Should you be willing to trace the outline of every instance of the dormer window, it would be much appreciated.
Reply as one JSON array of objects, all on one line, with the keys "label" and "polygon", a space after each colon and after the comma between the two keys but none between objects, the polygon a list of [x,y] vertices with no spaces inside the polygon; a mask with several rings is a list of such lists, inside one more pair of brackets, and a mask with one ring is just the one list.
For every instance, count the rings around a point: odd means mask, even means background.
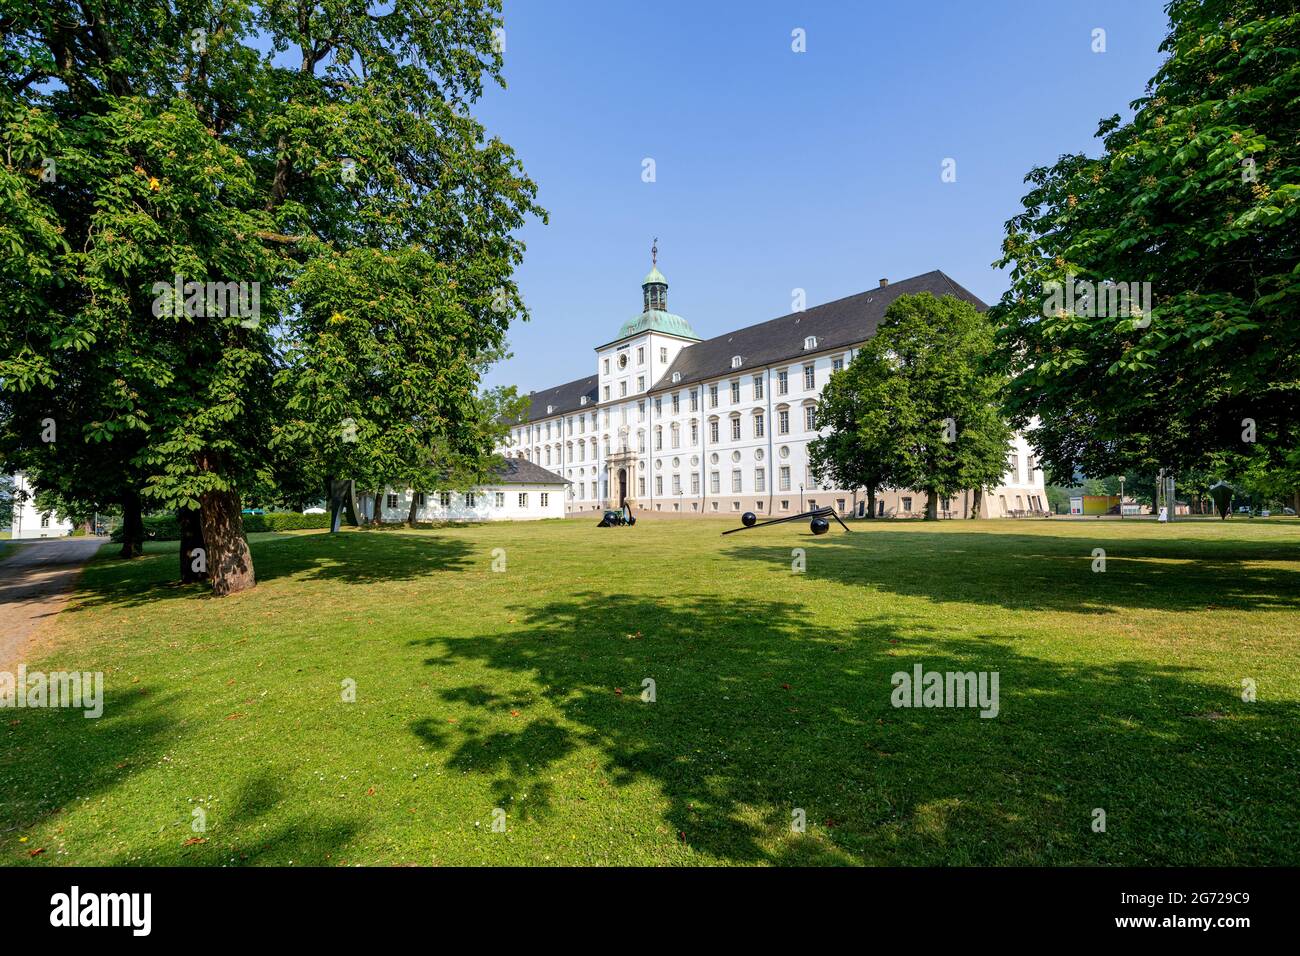
[{"label": "dormer window", "polygon": [[580,396],[580,405],[585,406],[588,402],[588,396]]},{"label": "dormer window", "polygon": [[815,349],[817,346],[817,338],[814,336],[807,336],[804,341],[804,349],[807,350]]},{"label": "dormer window", "polygon": [[742,357],[738,355],[731,357],[731,368],[740,368],[743,362]]},{"label": "dormer window", "polygon": [[547,414],[549,415],[553,413],[553,410],[554,406],[552,405],[548,405],[547,408]]},{"label": "dormer window", "polygon": [[679,382],[681,377],[681,372],[673,372],[671,380],[674,384]]}]

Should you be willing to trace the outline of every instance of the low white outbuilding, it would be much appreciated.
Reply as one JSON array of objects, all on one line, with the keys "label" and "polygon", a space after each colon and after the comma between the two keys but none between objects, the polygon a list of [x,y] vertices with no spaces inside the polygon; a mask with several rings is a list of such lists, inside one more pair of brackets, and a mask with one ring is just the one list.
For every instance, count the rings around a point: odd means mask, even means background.
[{"label": "low white outbuilding", "polygon": [[[466,491],[422,491],[386,488],[380,503],[379,520],[384,523],[404,523],[409,516],[413,495],[416,503],[415,520],[419,522],[462,521],[531,520],[565,517],[566,488],[571,482],[527,460],[507,458],[497,479]],[[374,494],[362,493],[356,496],[360,517],[374,519]]]},{"label": "low white outbuilding", "polygon": [[67,536],[73,531],[73,523],[51,512],[39,512],[35,506],[34,497],[35,492],[28,484],[25,476],[22,472],[14,474],[14,493],[12,513],[11,535],[13,539],[29,539]]}]

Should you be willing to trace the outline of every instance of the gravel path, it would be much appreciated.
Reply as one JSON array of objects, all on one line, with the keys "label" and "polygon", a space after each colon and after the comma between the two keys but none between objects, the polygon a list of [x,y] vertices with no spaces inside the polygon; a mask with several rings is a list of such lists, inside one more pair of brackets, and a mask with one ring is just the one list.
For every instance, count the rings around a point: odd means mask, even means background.
[{"label": "gravel path", "polygon": [[0,670],[21,661],[33,635],[42,621],[58,613],[67,602],[82,567],[107,539],[99,537],[85,537],[15,541],[16,551],[0,560]]}]

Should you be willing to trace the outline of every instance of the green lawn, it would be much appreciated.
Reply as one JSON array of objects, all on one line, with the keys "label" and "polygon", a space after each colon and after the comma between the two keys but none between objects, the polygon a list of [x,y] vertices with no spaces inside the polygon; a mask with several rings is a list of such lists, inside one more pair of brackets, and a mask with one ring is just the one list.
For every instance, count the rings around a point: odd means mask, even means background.
[{"label": "green lawn", "polygon": [[[720,537],[732,523],[645,521],[630,529],[596,529],[592,520],[447,529],[260,536],[254,543],[259,587],[222,601],[174,583],[175,547],[151,544],[147,557],[123,565],[107,549],[83,577],[80,597],[53,623],[49,655],[29,667],[106,671],[105,716],[32,709],[0,714],[0,860],[8,864],[1203,864],[1300,864],[1300,522],[1022,522],[864,523],[814,539],[800,523]],[[1000,673],[1000,715],[982,720],[975,710],[892,708],[891,673],[924,668]],[[193,809],[207,813],[206,842],[190,843]],[[791,574],[791,548],[807,549],[807,573]],[[1242,679],[1256,681],[1258,700],[1242,702]],[[643,678],[655,680],[656,702],[640,700]],[[1096,547],[1107,551],[1106,573],[1091,571]],[[791,832],[794,810],[806,811],[807,832]],[[1094,808],[1106,811],[1106,832],[1092,832]],[[342,701],[343,681],[356,681],[356,703]],[[506,832],[491,829],[496,807],[506,810]],[[505,549],[506,571],[491,570],[495,548]]]}]

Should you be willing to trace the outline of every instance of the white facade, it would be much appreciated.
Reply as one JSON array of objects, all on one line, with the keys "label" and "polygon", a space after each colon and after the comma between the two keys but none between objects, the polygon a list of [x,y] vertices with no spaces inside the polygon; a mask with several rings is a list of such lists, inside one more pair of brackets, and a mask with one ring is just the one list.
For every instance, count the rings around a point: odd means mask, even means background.
[{"label": "white facade", "polygon": [[23,473],[16,473],[14,477],[14,498],[12,512],[11,537],[15,539],[23,538],[27,539],[68,536],[73,530],[73,524],[53,513],[42,513],[37,511],[34,502],[34,491],[29,486]]},{"label": "white facade", "polygon": [[[504,453],[555,471],[570,481],[564,508],[570,514],[620,507],[625,499],[635,510],[688,515],[722,515],[750,511],[777,516],[828,505],[845,514],[855,512],[866,495],[816,484],[809,468],[807,445],[819,433],[812,428],[812,414],[829,376],[849,363],[863,342],[844,332],[844,312],[850,308],[883,310],[883,303],[920,286],[952,281],[937,272],[876,290],[701,343],[682,318],[664,312],[667,283],[655,268],[643,284],[646,308],[641,318],[625,323],[618,339],[596,348],[596,376],[534,395],[530,420],[512,427]],[[1016,434],[1003,485],[985,493],[982,514],[989,517],[1046,512],[1043,476],[1024,437]],[[893,516],[925,513],[924,492],[890,491],[877,495],[879,514]],[[967,516],[974,505],[972,493],[939,503],[949,516]],[[711,357],[704,376],[690,349],[706,349]],[[744,354],[746,342],[752,351],[779,353],[780,359],[755,359]],[[737,355],[718,352],[735,339]]]},{"label": "white facade", "polygon": [[[380,503],[380,522],[385,523],[401,523],[408,519],[413,494],[417,496],[416,520],[420,522],[517,520],[534,520],[565,517],[565,484],[557,478],[555,482],[531,483],[507,483],[481,486],[467,492],[449,491],[423,492],[386,490]],[[361,515],[368,518],[374,516],[374,496],[366,493],[358,495],[358,508]]]}]

